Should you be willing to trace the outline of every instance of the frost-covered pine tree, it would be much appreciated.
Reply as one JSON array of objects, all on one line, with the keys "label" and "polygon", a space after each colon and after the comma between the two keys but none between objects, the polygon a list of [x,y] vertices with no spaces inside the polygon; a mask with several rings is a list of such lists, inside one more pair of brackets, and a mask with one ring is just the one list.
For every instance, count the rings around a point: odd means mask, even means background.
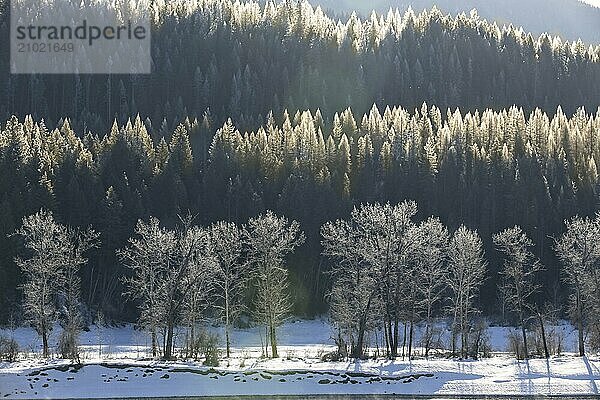
[{"label": "frost-covered pine tree", "polygon": [[535,276],[537,272],[542,270],[543,266],[530,250],[533,245],[533,243],[522,230],[519,226],[515,226],[494,235],[493,240],[496,247],[504,256],[504,260],[502,272],[503,280],[501,287],[503,297],[513,312],[515,312],[518,318],[522,333],[524,357],[526,360],[529,357],[526,330],[527,321],[533,306],[531,297],[537,290],[539,285],[535,283]]},{"label": "frost-covered pine tree", "polygon": [[71,351],[76,352],[77,337],[80,327],[80,288],[78,274],[79,268],[88,261],[82,254],[96,244],[97,234],[90,229],[82,232],[66,227],[55,220],[52,213],[42,210],[23,219],[22,226],[14,233],[23,239],[26,256],[14,259],[24,275],[23,291],[25,315],[42,339],[44,357],[49,357],[49,347],[48,338],[59,315],[57,295],[61,295],[64,306],[62,313],[65,324],[66,339]]},{"label": "frost-covered pine tree", "polygon": [[476,231],[469,230],[465,226],[461,226],[453,235],[450,241],[448,251],[448,268],[447,283],[452,292],[450,298],[453,321],[452,330],[452,347],[454,354],[456,350],[456,337],[459,333],[461,337],[460,348],[460,356],[465,359],[469,353],[469,343],[468,336],[471,325],[471,318],[478,311],[474,301],[485,279],[487,263],[484,258],[483,244]]},{"label": "frost-covered pine tree", "polygon": [[218,311],[225,326],[226,346],[226,355],[230,358],[231,332],[231,326],[241,314],[245,307],[243,296],[250,278],[249,264],[241,258],[243,250],[242,230],[235,224],[230,222],[219,222],[212,225],[209,230],[216,267],[214,276],[215,296],[218,300],[214,306]]},{"label": "frost-covered pine tree", "polygon": [[278,358],[276,328],[285,321],[291,310],[291,301],[288,294],[288,272],[285,266],[285,257],[304,242],[304,236],[297,221],[290,222],[284,217],[279,217],[269,210],[266,213],[250,219],[244,230],[243,234],[248,247],[248,259],[253,267],[256,280],[255,316],[259,323],[265,325],[268,333],[273,358]]}]

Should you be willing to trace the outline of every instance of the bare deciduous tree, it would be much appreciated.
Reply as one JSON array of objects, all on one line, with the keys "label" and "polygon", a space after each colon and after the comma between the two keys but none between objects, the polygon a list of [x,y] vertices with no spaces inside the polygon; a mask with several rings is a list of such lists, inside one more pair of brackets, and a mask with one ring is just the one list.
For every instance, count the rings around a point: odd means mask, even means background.
[{"label": "bare deciduous tree", "polygon": [[63,268],[64,283],[62,287],[62,296],[64,299],[64,304],[62,313],[64,330],[62,339],[63,349],[63,357],[67,356],[73,360],[79,361],[78,342],[78,337],[83,325],[81,310],[81,281],[79,273],[81,267],[87,263],[87,259],[82,254],[89,249],[98,245],[99,234],[89,228],[84,231],[71,228],[67,228],[68,241],[64,245],[66,248],[67,260]]},{"label": "bare deciduous tree", "polygon": [[139,324],[150,332],[153,358],[158,356],[158,332],[164,318],[164,310],[162,306],[162,294],[163,280],[176,247],[176,238],[174,233],[160,226],[160,221],[156,218],[152,218],[147,222],[139,220],[135,229],[135,236],[129,239],[129,245],[124,249],[118,251],[118,255],[125,266],[131,269],[131,277],[126,278],[127,294],[139,302],[140,314]]},{"label": "bare deciduous tree", "polygon": [[337,261],[331,271],[334,281],[330,299],[332,310],[332,317],[351,345],[351,353],[353,357],[363,357],[365,333],[374,326],[377,315],[375,303],[383,309],[383,326],[387,350],[390,357],[397,357],[399,338],[399,327],[408,294],[404,285],[408,250],[408,244],[404,239],[406,232],[413,225],[411,219],[417,212],[416,202],[406,201],[397,205],[364,204],[354,209],[351,216],[351,222],[341,221],[331,222],[324,225],[321,232],[323,237],[324,254]]},{"label": "bare deciduous tree", "polygon": [[515,226],[494,235],[493,238],[494,243],[498,250],[504,254],[504,261],[502,273],[503,277],[503,283],[501,287],[503,291],[503,296],[509,307],[517,314],[522,333],[524,356],[526,360],[529,354],[528,351],[526,329],[527,321],[529,318],[528,314],[532,311],[531,297],[537,290],[539,285],[535,283],[535,274],[543,268],[541,264],[529,249],[533,246],[533,243],[522,230],[519,226]]},{"label": "bare deciduous tree", "polygon": [[[580,357],[585,355],[584,333],[586,321],[594,322],[598,320],[599,312],[597,301],[598,283],[598,265],[600,261],[600,217],[596,215],[595,219],[576,217],[565,221],[566,231],[556,243],[555,250],[563,266],[562,271],[566,282],[570,285],[572,292],[570,298],[572,315],[578,329],[578,344]],[[586,318],[586,314],[592,314],[590,318]]]},{"label": "bare deciduous tree", "polygon": [[[342,343],[342,333],[346,338],[345,342],[350,346],[350,353],[352,357],[359,358],[363,357],[365,335],[368,330],[375,322],[375,315],[373,311],[373,303],[376,296],[376,274],[374,270],[363,258],[359,245],[361,238],[352,224],[341,219],[334,222],[327,222],[321,229],[324,250],[323,254],[335,260],[331,273],[333,281],[332,289],[329,295],[330,303],[330,316],[339,329],[338,346]],[[339,350],[346,352],[345,348]]]},{"label": "bare deciduous tree", "polygon": [[460,354],[463,359],[469,355],[469,332],[471,319],[477,311],[474,301],[485,278],[487,264],[484,258],[483,245],[481,239],[476,232],[461,226],[453,235],[448,248],[448,265],[449,269],[447,279],[448,285],[452,292],[450,299],[453,317],[452,334],[452,349],[454,354],[456,347],[456,337],[459,332],[461,339]]},{"label": "bare deciduous tree", "polygon": [[198,323],[202,321],[206,310],[210,307],[214,286],[214,281],[216,262],[213,252],[213,246],[208,230],[195,226],[191,226],[192,218],[188,217],[182,220],[181,228],[177,233],[179,237],[179,250],[177,260],[181,265],[173,271],[168,282],[171,288],[179,287],[169,297],[171,305],[169,311],[172,318],[167,320],[167,332],[171,332],[171,338],[173,329],[179,321],[180,316],[186,321],[188,330],[188,349],[193,350],[189,353],[197,359],[198,355],[197,337],[196,330]]},{"label": "bare deciduous tree", "polygon": [[226,345],[226,356],[230,358],[231,332],[231,326],[241,314],[245,307],[243,297],[250,277],[249,264],[241,259],[243,248],[242,232],[234,223],[226,222],[219,222],[212,225],[209,230],[216,264],[215,279],[215,295],[218,300],[214,307],[218,310],[225,327]]},{"label": "bare deciduous tree", "polygon": [[405,275],[408,263],[407,257],[411,247],[406,240],[406,234],[409,229],[414,226],[412,219],[417,212],[417,204],[413,201],[406,201],[393,206],[389,204],[382,205],[378,204],[361,206],[359,213],[358,222],[364,236],[360,242],[360,248],[364,259],[371,264],[376,273],[377,286],[384,313],[384,335],[390,358],[395,358],[398,354],[400,319],[406,315],[405,311],[409,295],[403,282],[407,282]]},{"label": "bare deciduous tree", "polygon": [[285,257],[294,251],[296,247],[304,242],[304,235],[300,230],[299,224],[295,221],[290,222],[284,217],[280,217],[268,210],[265,214],[250,219],[243,233],[245,240],[248,245],[248,259],[255,268],[255,275],[257,283],[257,293],[255,301],[255,311],[257,320],[266,326],[270,341],[273,359],[278,357],[277,346],[276,328],[287,318],[291,309],[291,302],[287,291],[288,283],[288,273],[285,267]]},{"label": "bare deciduous tree", "polygon": [[57,223],[52,213],[43,210],[35,214],[24,218],[21,227],[14,233],[22,237],[28,257],[15,259],[16,263],[23,272],[25,281],[22,287],[24,295],[24,308],[28,319],[42,338],[43,346],[43,357],[49,357],[48,337],[59,314],[57,308],[57,295],[62,295],[64,305],[63,316],[65,323],[65,339],[70,347],[70,357],[76,353],[77,336],[80,329],[80,289],[78,272],[80,267],[88,261],[82,254],[96,244],[97,234],[91,229],[81,232]]},{"label": "bare deciduous tree", "polygon": [[208,297],[210,277],[209,271],[214,264],[210,247],[210,238],[206,230],[192,225],[192,217],[181,218],[181,223],[174,232],[161,228],[158,219],[152,218],[149,223],[139,221],[136,228],[136,237],[129,239],[129,246],[118,252],[124,264],[133,270],[133,277],[127,280],[129,293],[141,302],[141,323],[151,330],[153,345],[153,354],[156,355],[156,330],[161,327],[164,332],[163,358],[172,359],[174,343],[174,328],[183,319],[192,324],[190,330],[205,306],[205,301]]},{"label": "bare deciduous tree", "polygon": [[[432,323],[434,308],[442,298],[442,294],[445,287],[447,269],[445,265],[448,242],[448,231],[438,218],[430,217],[429,219],[410,229],[406,239],[411,247],[409,256],[413,266],[410,272],[414,284],[413,288],[417,297],[414,303],[420,312],[424,314],[426,327],[422,342],[425,348],[425,357],[429,355],[434,332]],[[414,312],[411,321],[411,326],[409,342],[409,357],[412,346],[412,335],[415,318]]]}]

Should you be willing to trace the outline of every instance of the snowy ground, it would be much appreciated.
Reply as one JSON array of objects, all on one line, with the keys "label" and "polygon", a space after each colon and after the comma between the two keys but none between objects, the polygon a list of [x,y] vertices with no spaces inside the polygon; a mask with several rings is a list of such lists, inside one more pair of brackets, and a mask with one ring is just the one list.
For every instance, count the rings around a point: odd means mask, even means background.
[{"label": "snowy ground", "polygon": [[[211,369],[192,362],[171,362],[143,361],[148,355],[148,337],[129,326],[90,331],[83,334],[81,340],[84,351],[83,365],[71,366],[63,360],[41,360],[38,355],[40,341],[31,329],[20,328],[13,332],[4,331],[5,335],[13,335],[22,348],[31,352],[18,362],[0,364],[0,398],[69,398],[191,396],[260,394],[439,394],[483,394],[524,395],[597,394],[600,383],[600,358],[581,359],[569,354],[546,361],[542,360],[519,362],[502,352],[506,351],[506,328],[490,328],[490,334],[496,355],[492,358],[479,361],[460,361],[438,358],[427,360],[402,361],[372,360],[357,362],[321,362],[320,357],[333,349],[330,328],[323,320],[291,322],[280,329],[280,359],[261,359],[261,329],[238,330],[233,335],[235,348],[230,362],[222,361],[219,368]],[[559,329],[564,330],[566,352],[575,351],[576,333],[566,324]],[[101,352],[98,343],[103,343]]]}]

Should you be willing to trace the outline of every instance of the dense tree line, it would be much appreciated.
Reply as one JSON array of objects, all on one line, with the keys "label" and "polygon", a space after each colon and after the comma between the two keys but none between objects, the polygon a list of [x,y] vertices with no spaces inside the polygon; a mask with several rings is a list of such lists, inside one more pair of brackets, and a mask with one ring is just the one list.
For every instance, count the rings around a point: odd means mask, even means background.
[{"label": "dense tree line", "polygon": [[[327,119],[336,111],[350,106],[360,114],[366,112],[374,102],[380,107],[399,105],[411,110],[426,101],[443,109],[459,107],[466,111],[507,108],[515,104],[528,112],[538,107],[552,114],[560,104],[569,115],[582,105],[592,110],[600,103],[600,77],[599,48],[546,35],[538,38],[512,27],[499,27],[473,15],[446,16],[436,9],[419,14],[391,12],[362,19],[354,15],[343,21],[332,19],[306,2],[288,1],[263,4],[222,0],[152,1],[153,28],[152,37],[153,73],[149,75],[72,75],[54,76],[9,74],[9,46],[0,46],[0,117],[4,120],[14,114],[22,118],[28,113],[53,125],[67,116],[79,133],[108,131],[115,117],[122,121],[139,114],[151,118],[158,128],[164,125],[167,134],[189,115],[200,119],[208,108],[218,126],[230,116],[242,129],[255,129],[271,109],[278,115],[286,108],[290,110],[320,108]],[[7,1],[3,1],[0,24],[4,37],[8,37]]]},{"label": "dense tree line", "polygon": [[[480,290],[485,279],[489,277],[482,241],[477,232],[461,225],[452,235],[436,216],[416,221],[417,207],[415,201],[405,201],[396,205],[373,203],[362,204],[354,208],[349,219],[340,219],[325,223],[321,230],[323,241],[323,254],[334,261],[332,270],[333,286],[329,293],[330,317],[337,329],[338,357],[365,357],[371,348],[385,344],[385,355],[391,358],[402,356],[413,357],[415,326],[425,326],[419,344],[423,349],[422,355],[428,357],[432,349],[450,349],[453,356],[478,358],[483,352],[486,324],[481,317]],[[522,343],[513,347],[517,357],[526,359],[535,354],[548,358],[551,352],[545,327],[558,314],[543,310],[543,298],[534,298],[541,288],[538,279],[544,267],[531,250],[533,243],[518,225],[493,234],[495,250],[502,255],[501,280],[496,292],[505,302],[521,332]],[[598,248],[600,215],[592,219],[576,216],[565,222],[567,229],[556,241],[555,250],[562,263],[562,273],[570,293],[571,319],[576,322],[579,333],[579,355],[584,356],[586,339],[592,349],[598,350],[599,309],[598,304]],[[436,317],[446,317],[450,334],[450,344],[441,339],[440,325],[434,323]],[[529,346],[532,339],[540,341],[539,349],[531,351]],[[461,335],[460,350],[456,346],[456,338]],[[383,331],[383,339],[376,338],[379,331]]]},{"label": "dense tree line", "polygon": [[[397,205],[363,204],[352,211],[350,221],[342,219],[326,223],[322,228],[324,254],[336,261],[332,270],[334,284],[329,295],[331,307],[330,314],[339,331],[337,341],[339,356],[363,357],[374,344],[368,335],[379,330],[384,332],[385,354],[392,358],[398,357],[402,348],[402,356],[413,357],[415,324],[424,324],[425,328],[419,344],[424,348],[424,356],[428,358],[431,348],[440,348],[440,327],[434,324],[434,317],[451,315],[451,351],[462,357],[478,357],[481,351],[478,338],[473,344],[474,321],[479,309],[479,290],[487,274],[482,242],[477,233],[461,225],[452,237],[438,218],[431,217],[419,223],[413,219],[418,212],[415,201],[405,201]],[[456,338],[459,334],[461,338],[460,351],[456,347]]]},{"label": "dense tree line", "polygon": [[[383,354],[391,359],[408,356],[411,360],[418,344],[426,358],[434,351],[450,349],[453,356],[476,359],[487,351],[485,318],[481,318],[480,290],[488,274],[482,241],[477,232],[461,225],[452,235],[437,216],[417,221],[417,205],[413,200],[396,204],[365,203],[353,208],[350,218],[326,222],[321,228],[323,255],[335,262],[331,271],[333,285],[327,294],[330,318],[337,330],[337,351],[328,355],[331,359],[364,358],[384,344]],[[182,218],[174,229],[165,228],[154,216],[147,222],[140,219],[126,247],[116,252],[129,272],[123,279],[128,294],[139,308],[138,326],[150,333],[152,356],[170,359],[180,356],[196,359],[203,356],[207,365],[219,365],[218,339],[206,339],[205,324],[220,319],[225,325],[226,358],[230,358],[231,326],[244,312],[256,323],[265,326],[263,356],[278,358],[277,328],[291,316],[292,302],[288,289],[289,272],[286,260],[305,240],[299,224],[268,211],[240,226],[220,221],[207,228],[195,224],[192,215]],[[82,302],[78,269],[88,261],[82,254],[96,245],[97,235],[93,230],[79,231],[56,222],[52,214],[42,211],[22,219],[22,226],[14,233],[22,237],[28,255],[14,260],[24,274],[23,303],[26,318],[42,338],[44,358],[49,356],[49,333],[59,319],[63,328],[58,351],[64,358],[79,359],[78,335],[84,325],[81,319]],[[503,255],[502,282],[497,289],[520,327],[523,342],[512,348],[519,359],[560,353],[560,348],[549,349],[545,325],[553,321],[551,316],[540,311],[542,299],[533,299],[541,287],[536,280],[544,267],[531,251],[533,243],[518,225],[495,234],[493,240],[497,251]],[[594,219],[576,216],[565,222],[568,230],[556,241],[555,250],[562,263],[562,272],[571,294],[571,317],[579,329],[579,354],[585,356],[585,334],[591,348],[597,350],[599,345],[600,311],[598,304],[598,249],[600,217],[598,213]],[[540,323],[536,341],[543,343],[536,353],[528,349],[535,323]],[[442,339],[444,327],[437,320],[446,317],[451,335],[450,343]],[[175,328],[185,328],[185,339],[176,343]],[[415,326],[424,327],[420,342],[414,343]],[[252,308],[245,308],[244,295],[252,301]],[[461,335],[460,351],[456,346],[456,338]]]},{"label": "dense tree line", "polygon": [[[19,295],[16,288],[23,280],[13,260],[19,253],[19,237],[9,235],[19,227],[21,218],[42,208],[52,211],[59,222],[84,229],[91,225],[100,235],[101,246],[90,250],[89,262],[80,270],[85,303],[93,310],[100,309],[113,318],[133,318],[132,302],[120,301],[126,269],[116,256],[116,250],[124,248],[139,219],[157,216],[166,228],[174,228],[188,211],[204,226],[220,220],[241,224],[269,209],[298,221],[306,235],[306,243],[298,249],[289,264],[294,313],[305,315],[324,311],[323,295],[328,292],[330,264],[321,257],[320,228],[326,221],[347,216],[355,204],[378,201],[395,204],[411,198],[418,202],[417,218],[437,215],[451,232],[462,225],[478,231],[489,260],[489,275],[481,301],[485,314],[501,314],[503,308],[495,295],[502,263],[493,248],[492,234],[518,224],[531,239],[535,256],[547,267],[537,277],[542,289],[535,295],[559,306],[565,301],[554,241],[565,229],[563,221],[577,214],[591,218],[598,209],[596,160],[599,154],[597,134],[600,130],[600,118],[580,110],[569,118],[559,109],[552,119],[538,109],[527,117],[519,108],[463,114],[425,106],[411,113],[401,108],[373,109],[359,119],[348,109],[327,122],[318,111],[268,116],[263,128],[243,134],[227,121],[212,138],[211,118],[183,122],[165,140],[148,120],[136,119],[120,127],[115,124],[105,136],[89,133],[80,138],[66,120],[55,130],[29,117],[22,121],[12,118],[3,125],[0,133],[1,241],[0,281],[3,319],[16,309]],[[227,260],[236,255],[222,256],[225,275]]]},{"label": "dense tree line", "polygon": [[516,26],[522,26],[524,30],[539,35],[545,32],[557,35],[569,40],[576,40],[580,39],[590,43],[600,43],[600,30],[597,25],[600,20],[600,8],[591,5],[579,0],[530,0],[526,1],[512,0],[499,0],[492,2],[485,0],[314,0],[310,2],[315,5],[319,4],[323,9],[335,14],[356,12],[363,16],[369,16],[373,9],[381,13],[397,8],[402,12],[406,11],[410,6],[416,13],[436,6],[446,13],[456,14],[465,13],[469,14],[474,8],[480,16],[490,21],[496,21],[500,24],[512,24]]},{"label": "dense tree line", "polygon": [[[128,270],[123,279],[125,290],[123,294],[132,298],[139,309],[138,327],[150,333],[152,356],[173,359],[183,344],[186,358],[211,357],[202,350],[207,341],[198,332],[211,317],[221,318],[225,314],[226,356],[230,357],[230,328],[246,308],[243,301],[245,293],[253,289],[253,321],[265,326],[265,354],[277,358],[277,328],[290,316],[291,300],[287,290],[288,280],[286,257],[304,242],[304,236],[297,221],[291,221],[267,211],[240,227],[232,223],[219,222],[207,228],[196,225],[192,216],[183,217],[174,229],[165,228],[157,218],[152,217],[147,221],[139,220],[127,246],[116,251],[120,260]],[[14,233],[23,239],[26,257],[14,259],[24,274],[23,301],[26,321],[31,324],[42,339],[43,357],[50,357],[49,335],[58,320],[63,327],[59,347],[61,356],[79,361],[78,336],[85,325],[82,319],[82,299],[78,271],[87,261],[82,254],[96,245],[97,234],[91,229],[81,232],[56,222],[51,212],[41,211],[22,219],[22,226]],[[184,343],[176,343],[175,330],[183,326],[187,332]],[[234,249],[227,248],[233,241]],[[160,338],[163,346],[159,351]]]},{"label": "dense tree line", "polygon": [[[560,277],[552,249],[552,237],[563,230],[563,220],[575,214],[592,215],[597,208],[596,132],[598,120],[580,110],[570,119],[559,110],[552,120],[538,110],[526,118],[521,110],[514,108],[498,113],[490,112],[462,115],[458,112],[449,112],[444,115],[436,108],[423,107],[412,115],[399,107],[381,112],[375,108],[358,123],[349,110],[334,117],[333,124],[322,133],[320,113],[298,113],[293,118],[285,116],[279,128],[270,122],[256,132],[242,135],[228,123],[218,132],[213,143],[211,165],[221,165],[214,171],[225,174],[224,182],[234,179],[239,173],[251,181],[254,188],[278,187],[268,206],[279,205],[281,210],[303,222],[307,232],[316,232],[321,223],[329,218],[347,214],[349,205],[367,201],[386,201],[399,202],[407,198],[414,199],[419,203],[422,216],[437,215],[453,230],[461,224],[478,229],[488,251],[492,248],[491,235],[507,226],[521,225],[534,241],[536,256],[548,266],[543,278],[543,295],[556,304],[561,302]],[[494,296],[484,299],[487,311],[498,311]],[[491,264],[493,273],[499,269],[499,261]],[[216,159],[215,148],[226,155]],[[488,283],[491,288],[498,283],[495,278]]]}]

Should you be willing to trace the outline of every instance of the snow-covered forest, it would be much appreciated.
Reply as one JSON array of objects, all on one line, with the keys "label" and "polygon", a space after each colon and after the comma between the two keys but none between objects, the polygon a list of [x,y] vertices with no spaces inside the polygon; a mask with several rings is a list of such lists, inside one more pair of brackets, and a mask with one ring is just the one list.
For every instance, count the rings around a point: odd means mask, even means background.
[{"label": "snow-covered forest", "polygon": [[[329,317],[337,332],[333,338],[337,346],[334,359],[365,358],[373,344],[364,339],[372,332],[383,330],[385,347],[381,352],[393,360],[399,356],[412,358],[414,325],[426,326],[419,343],[426,358],[431,349],[444,349],[438,320],[447,316],[451,333],[450,350],[456,356],[476,359],[489,352],[489,344],[484,342],[486,323],[480,312],[479,291],[488,274],[482,240],[477,232],[462,225],[452,234],[436,216],[416,222],[417,204],[413,201],[405,201],[397,205],[363,204],[354,208],[349,219],[328,222],[321,227],[323,255],[334,261],[330,270],[332,285],[327,297],[330,306]],[[124,289],[123,296],[132,299],[138,308],[137,325],[151,334],[152,356],[173,359],[176,348],[174,333],[177,328],[186,329],[184,345],[186,358],[208,357],[203,328],[212,317],[224,325],[226,356],[230,355],[230,331],[245,312],[255,324],[265,326],[265,354],[277,359],[277,330],[291,315],[293,299],[290,295],[286,258],[306,240],[297,223],[268,211],[239,226],[231,222],[218,222],[207,228],[195,225],[193,216],[182,217],[173,229],[162,227],[159,219],[139,220],[126,247],[117,251],[117,257],[126,270],[121,278]],[[578,352],[585,355],[585,333],[592,350],[598,350],[600,336],[596,264],[600,258],[600,215],[593,218],[575,217],[566,222],[566,232],[556,240],[555,250],[563,265],[562,271],[571,294],[564,310],[536,301],[535,296],[540,287],[536,275],[545,268],[531,250],[533,243],[518,225],[493,235],[493,243],[503,257],[498,295],[523,334],[513,349],[517,357],[548,356],[561,352],[558,346],[549,347],[544,326],[557,322],[562,312],[568,310],[579,331]],[[41,211],[23,219],[22,225],[14,234],[22,239],[27,257],[14,259],[22,274],[24,322],[30,323],[41,337],[43,357],[50,355],[48,338],[57,321],[63,326],[58,349],[63,357],[78,360],[78,335],[87,324],[84,313],[90,309],[82,302],[80,270],[88,261],[83,254],[99,246],[99,234],[91,229],[81,231],[58,223],[51,212]],[[529,331],[535,332],[538,353],[528,351]]]},{"label": "snow-covered forest", "polygon": [[545,32],[570,40],[576,40],[580,39],[588,43],[600,43],[600,28],[597,23],[600,18],[600,10],[598,0],[530,0],[526,1],[512,0],[497,0],[492,2],[484,0],[318,0],[310,2],[314,5],[320,5],[325,11],[334,15],[342,14],[349,15],[354,11],[363,16],[369,16],[373,10],[384,13],[391,9],[397,8],[402,12],[406,11],[409,7],[418,12],[436,7],[446,13],[456,14],[463,13],[469,14],[472,10],[476,10],[479,15],[489,21],[495,21],[499,24],[510,24],[523,27],[526,32],[532,32],[535,37]]},{"label": "snow-covered forest", "polygon": [[[0,46],[0,274],[0,352],[3,361],[29,360],[29,354],[80,362],[98,349],[82,345],[94,330],[127,325],[146,337],[144,356],[154,360],[200,360],[209,367],[246,359],[236,336],[251,331],[260,335],[259,360],[293,358],[280,334],[294,319],[320,318],[330,331],[326,351],[305,358],[326,364],[352,360],[482,359],[500,351],[514,359],[552,358],[567,352],[581,357],[600,352],[600,177],[600,46],[546,35],[536,37],[518,28],[487,22],[475,14],[445,15],[436,8],[416,15],[411,11],[336,20],[305,1],[232,2],[227,0],[161,1],[151,1],[153,73],[146,75],[9,75],[8,48]],[[38,342],[33,352],[9,334],[18,326],[34,328]],[[507,345],[498,350],[489,333],[502,328]],[[7,30],[7,2],[0,0],[0,31]],[[574,344],[566,346],[561,327],[567,327]],[[592,367],[576,364],[577,375]]]},{"label": "snow-covered forest", "polygon": [[[53,213],[54,219],[70,229],[92,229],[97,232],[95,244],[78,273],[88,324],[99,311],[112,321],[135,321],[139,315],[137,299],[127,295],[132,254],[124,258],[121,252],[140,229],[139,221],[158,223],[161,229],[176,229],[190,213],[188,225],[205,229],[219,221],[227,221],[217,245],[233,253],[228,264],[249,263],[249,248],[242,246],[244,224],[268,210],[298,222],[307,239],[286,260],[286,272],[292,288],[282,289],[290,298],[290,315],[309,316],[329,311],[339,269],[354,257],[360,270],[373,254],[361,254],[355,244],[336,244],[352,254],[338,254],[335,245],[334,228],[326,223],[338,219],[350,221],[365,207],[390,204],[391,208],[370,222],[375,230],[384,218],[405,218],[403,229],[420,238],[410,227],[423,225],[425,231],[440,230],[438,262],[426,257],[440,269],[440,277],[447,277],[456,256],[448,246],[451,236],[463,226],[477,233],[477,247],[470,256],[481,258],[487,267],[476,275],[486,294],[470,293],[478,310],[507,324],[519,321],[502,296],[504,260],[510,255],[494,244],[493,234],[518,225],[528,237],[528,252],[543,266],[531,277],[538,288],[531,295],[532,304],[554,309],[556,318],[574,318],[567,306],[572,285],[570,259],[558,252],[558,242],[575,216],[595,219],[598,145],[595,137],[600,120],[580,110],[570,119],[559,110],[552,119],[539,110],[527,117],[516,107],[497,114],[491,111],[464,115],[424,106],[413,114],[399,108],[373,109],[362,118],[355,118],[350,109],[338,114],[327,124],[319,111],[270,116],[264,127],[242,135],[228,120],[211,139],[207,121],[184,121],[172,134],[156,143],[140,117],[101,138],[91,134],[80,137],[66,122],[54,131],[30,118],[20,122],[14,117],[2,127],[2,184],[9,189],[3,197],[4,292],[2,309],[5,320],[20,313],[26,273],[13,258],[31,256],[22,237],[14,234],[22,224],[21,218],[43,209]],[[393,267],[406,273],[412,268],[434,272],[435,268],[419,265],[407,246],[401,247],[385,267],[372,260],[374,270]],[[251,303],[257,293],[247,289],[251,268],[247,266],[234,280],[243,303]],[[449,288],[445,283],[435,297],[426,314],[445,315]],[[396,206],[410,209],[407,215],[384,217]],[[595,261],[591,259],[581,273],[592,273]],[[404,232],[400,231],[390,238],[396,247]],[[389,315],[376,321],[399,322]],[[424,283],[419,273],[407,274]],[[372,304],[384,314],[384,306]],[[443,281],[432,275],[435,284]],[[440,220],[432,225],[431,216]]]},{"label": "snow-covered forest", "polygon": [[[269,112],[279,115],[285,110],[320,109],[330,121],[334,113],[351,107],[358,116],[368,111],[375,102],[379,108],[400,105],[411,111],[426,102],[443,110],[459,107],[465,112],[491,108],[498,110],[516,105],[528,113],[538,107],[553,115],[559,105],[569,116],[581,106],[594,113],[600,100],[600,75],[598,43],[567,40],[563,37],[533,35],[516,27],[490,23],[476,15],[447,16],[441,10],[430,10],[421,14],[394,12],[337,20],[305,1],[267,2],[263,7],[256,2],[238,2],[227,0],[190,0],[168,1],[152,1],[154,24],[152,35],[153,73],[148,75],[74,75],[54,76],[9,74],[8,46],[0,46],[0,119],[5,120],[14,114],[22,118],[30,114],[54,127],[60,119],[69,117],[76,132],[106,135],[116,117],[123,124],[138,113],[152,121],[154,130],[166,136],[187,117],[201,119],[208,108],[217,128],[230,117],[244,129],[253,129],[264,123]],[[0,30],[7,31],[8,23],[1,23]],[[8,1],[3,0],[0,4],[6,9]],[[130,8],[139,2],[126,2]]]}]

